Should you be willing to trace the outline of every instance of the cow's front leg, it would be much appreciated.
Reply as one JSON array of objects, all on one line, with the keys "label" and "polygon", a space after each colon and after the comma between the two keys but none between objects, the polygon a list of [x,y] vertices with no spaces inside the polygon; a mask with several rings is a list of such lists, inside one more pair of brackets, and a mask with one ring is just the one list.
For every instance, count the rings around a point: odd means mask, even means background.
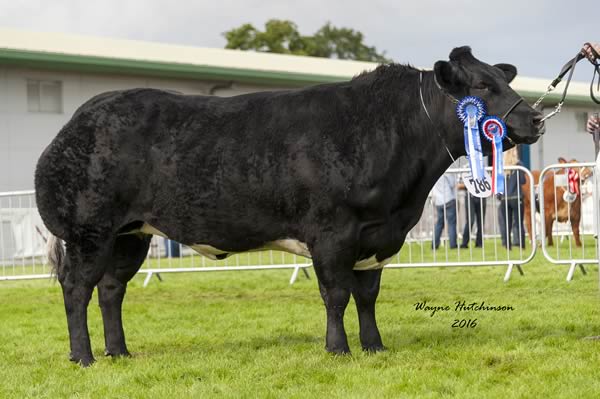
[{"label": "cow's front leg", "polygon": [[377,270],[355,271],[354,273],[356,280],[355,288],[352,292],[356,305],[359,319],[360,335],[360,339],[363,350],[373,352],[381,351],[385,350],[376,322],[375,313],[375,305],[379,292],[382,269]]},{"label": "cow's front leg", "polygon": [[320,292],[326,308],[327,319],[326,346],[326,351],[336,354],[345,354],[350,353],[343,321],[344,313],[350,298],[354,283],[355,278],[352,270],[355,260],[354,252],[347,249],[340,251],[336,251],[329,247],[329,253],[322,253],[313,251],[313,260],[315,272],[319,281]]},{"label": "cow's front leg", "polygon": [[582,245],[580,237],[580,229],[579,225],[580,221],[578,220],[572,220],[571,222],[572,230],[575,241],[577,247],[581,247]]},{"label": "cow's front leg", "polygon": [[325,304],[327,317],[326,344],[326,351],[336,354],[346,354],[350,353],[343,321],[344,314],[350,297],[351,291],[349,288],[333,286],[326,286],[319,280],[320,293]]},{"label": "cow's front leg", "polygon": [[545,232],[547,240],[547,246],[553,246],[553,242],[552,229],[554,221],[554,217],[550,214],[546,214],[545,219]]}]

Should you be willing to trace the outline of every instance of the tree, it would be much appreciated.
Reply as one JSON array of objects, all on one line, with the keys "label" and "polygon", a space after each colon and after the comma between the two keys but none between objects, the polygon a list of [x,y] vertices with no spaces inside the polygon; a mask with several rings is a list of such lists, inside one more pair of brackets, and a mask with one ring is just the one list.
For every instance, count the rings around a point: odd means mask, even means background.
[{"label": "tree", "polygon": [[266,22],[264,31],[260,31],[250,24],[244,24],[222,34],[228,40],[225,48],[285,54],[303,55],[310,56],[388,63],[392,60],[385,58],[385,52],[379,54],[375,47],[366,46],[363,42],[364,37],[361,32],[348,28],[338,28],[333,26],[328,22],[312,36],[302,36],[298,31],[296,24],[288,20],[272,19]]}]

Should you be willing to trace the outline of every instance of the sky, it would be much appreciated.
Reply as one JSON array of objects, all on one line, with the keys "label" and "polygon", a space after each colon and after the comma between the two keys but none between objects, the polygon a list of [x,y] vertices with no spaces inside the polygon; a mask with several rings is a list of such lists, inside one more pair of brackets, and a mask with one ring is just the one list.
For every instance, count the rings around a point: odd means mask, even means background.
[{"label": "sky", "polygon": [[[55,0],[0,0],[0,27],[47,32],[59,32],[197,46],[223,48],[226,42],[221,33],[245,23],[250,23],[261,29],[270,18],[289,19],[296,23],[302,34],[312,34],[328,21],[339,27],[348,27],[361,31],[365,36],[365,43],[382,51],[396,62],[407,63],[420,67],[431,67],[436,60],[447,59],[452,47],[470,45],[476,58],[491,64],[502,62],[515,64],[521,75],[551,79],[558,73],[563,64],[575,55],[584,42],[600,42],[600,11],[597,0],[568,1],[518,0],[487,1],[467,0],[442,1],[420,0],[407,2],[399,0],[210,0],[99,0],[95,1]],[[592,66],[582,61],[575,75],[576,80],[590,81]]]}]

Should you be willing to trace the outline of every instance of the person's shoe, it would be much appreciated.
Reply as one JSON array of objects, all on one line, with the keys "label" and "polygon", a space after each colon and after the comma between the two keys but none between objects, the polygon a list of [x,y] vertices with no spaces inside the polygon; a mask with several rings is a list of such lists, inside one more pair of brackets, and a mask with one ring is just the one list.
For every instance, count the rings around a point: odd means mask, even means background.
[{"label": "person's shoe", "polygon": [[461,243],[460,248],[464,249],[468,248],[468,244],[462,244]]}]

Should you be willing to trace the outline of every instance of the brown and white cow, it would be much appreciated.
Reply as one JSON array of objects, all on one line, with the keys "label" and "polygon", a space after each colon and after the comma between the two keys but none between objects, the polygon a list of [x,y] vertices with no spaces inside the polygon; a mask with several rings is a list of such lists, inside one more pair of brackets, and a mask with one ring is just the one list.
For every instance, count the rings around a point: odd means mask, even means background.
[{"label": "brown and white cow", "polygon": [[[552,227],[554,222],[557,221],[563,223],[570,222],[576,246],[580,247],[581,243],[579,227],[581,218],[581,183],[592,175],[592,170],[589,168],[576,168],[577,176],[574,181],[576,186],[569,190],[576,196],[573,202],[569,203],[564,198],[565,193],[568,189],[568,187],[555,183],[555,175],[564,175],[566,169],[561,170],[547,175],[543,182],[543,189],[545,229],[545,235],[547,239],[547,245],[553,246]],[[531,207],[529,196],[525,195],[523,200],[525,212],[525,225],[531,242],[531,233],[532,219],[534,216],[534,208],[538,213],[540,210],[539,204],[535,204],[535,207]],[[539,177],[541,172],[533,169],[532,173],[534,181],[533,183],[537,193],[539,189]],[[523,187],[523,192],[528,194],[531,182],[529,176],[526,176],[526,182]],[[562,164],[568,161],[564,158],[561,157],[557,160]],[[577,160],[573,159],[569,163],[577,163]]]}]

